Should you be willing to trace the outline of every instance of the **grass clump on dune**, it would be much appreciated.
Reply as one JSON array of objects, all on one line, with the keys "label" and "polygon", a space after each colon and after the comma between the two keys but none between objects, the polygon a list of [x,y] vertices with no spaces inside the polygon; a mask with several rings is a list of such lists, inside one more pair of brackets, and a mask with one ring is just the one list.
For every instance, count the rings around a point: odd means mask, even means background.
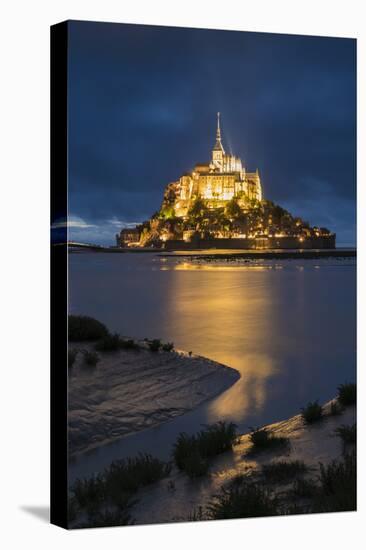
[{"label": "grass clump on dune", "polygon": [[104,510],[100,510],[89,516],[88,522],[81,526],[86,528],[91,527],[108,527],[119,526],[134,525],[134,521],[131,517],[129,510],[132,505],[133,504],[129,504],[125,509],[121,510],[108,509]]},{"label": "grass clump on dune", "polygon": [[144,339],[147,343],[149,349],[153,352],[163,351],[168,352],[172,352],[174,349],[174,343],[172,342],[168,342],[164,343],[159,339],[154,339],[148,340],[150,339]]},{"label": "grass clump on dune", "polygon": [[200,505],[198,508],[194,508],[193,510],[188,516],[187,520],[190,521],[203,521],[208,518],[206,518],[203,508]]},{"label": "grass clump on dune", "polygon": [[302,408],[301,411],[302,417],[305,423],[310,424],[312,424],[322,419],[323,417],[323,409],[321,405],[320,406],[317,400],[313,402],[309,402],[306,407]]},{"label": "grass clump on dune", "polygon": [[183,432],[179,434],[179,435],[173,447],[173,457],[176,465],[179,469],[184,470],[186,461],[188,457],[195,453],[197,449],[197,443],[196,436],[193,435],[191,436]]},{"label": "grass clump on dune", "polygon": [[294,460],[292,461],[280,461],[268,464],[262,465],[262,474],[266,482],[273,483],[287,483],[293,478],[297,476],[305,474],[307,472],[308,468],[304,462],[299,460]]},{"label": "grass clump on dune", "polygon": [[199,447],[196,435],[189,435],[185,433],[180,433],[173,448],[173,456],[176,466],[181,470],[185,471],[189,477],[193,478],[195,477],[199,477],[207,473],[209,465],[206,457],[202,456],[199,450]]},{"label": "grass clump on dune", "polygon": [[159,339],[148,340],[148,344],[150,351],[155,352],[159,351],[161,349],[162,345],[162,343],[160,339]]},{"label": "grass clump on dune", "polygon": [[340,404],[344,406],[355,405],[356,403],[357,393],[356,388],[356,384],[352,383],[345,383],[338,386],[338,400]]},{"label": "grass clump on dune", "polygon": [[204,475],[208,472],[209,467],[209,463],[207,459],[201,455],[198,449],[194,448],[192,452],[184,457],[180,462],[181,466],[180,470],[184,470],[187,475],[191,478],[200,477]]},{"label": "grass clump on dune", "polygon": [[84,479],[77,479],[72,487],[72,491],[79,508],[84,509],[91,509],[93,508],[98,509],[105,497],[104,481],[101,475],[97,475]]},{"label": "grass clump on dune", "polygon": [[330,409],[329,414],[332,416],[338,416],[343,413],[344,409],[340,404],[338,401],[332,401],[330,407]]},{"label": "grass clump on dune", "polygon": [[354,450],[352,453],[345,455],[343,459],[339,461],[333,461],[326,466],[320,463],[320,490],[318,495],[314,500],[312,508],[312,512],[325,512],[348,511],[356,510],[356,454]]},{"label": "grass clump on dune", "polygon": [[189,435],[185,433],[180,433],[173,448],[173,458],[178,468],[185,471],[191,477],[197,477],[205,474],[208,469],[208,459],[221,453],[231,449],[237,440],[236,424],[221,421],[214,424],[206,426],[205,428],[194,435]]},{"label": "grass clump on dune", "polygon": [[131,339],[121,339],[121,349],[132,349],[136,350],[140,349],[139,345],[135,340]]},{"label": "grass clump on dune", "polygon": [[121,349],[121,344],[122,342],[120,336],[117,334],[107,334],[95,344],[95,349],[99,351],[116,351],[120,349]]},{"label": "grass clump on dune", "polygon": [[222,488],[220,493],[214,496],[207,508],[207,519],[219,519],[242,518],[271,516],[279,514],[277,500],[264,488],[259,485],[246,482],[245,480],[238,478],[227,487]]},{"label": "grass clump on dune", "polygon": [[319,489],[317,483],[312,479],[305,479],[299,478],[294,481],[292,492],[296,497],[305,498],[312,498],[318,493]]},{"label": "grass clump on dune", "polygon": [[69,315],[68,320],[68,335],[69,341],[94,341],[102,338],[108,335],[108,330],[105,325],[95,319],[87,316],[77,315]]},{"label": "grass clump on dune", "polygon": [[174,350],[174,343],[172,342],[167,342],[162,345],[162,350],[165,351],[170,352]]},{"label": "grass clump on dune", "polygon": [[96,350],[101,351],[107,352],[112,351],[117,351],[121,349],[139,349],[138,344],[132,339],[126,339],[122,338],[116,333],[114,334],[108,334],[101,339],[101,340],[96,343],[95,348]]},{"label": "grass clump on dune", "polygon": [[136,457],[114,461],[104,473],[104,479],[107,494],[113,494],[116,492],[124,492],[133,493],[140,487],[150,484],[169,475],[171,469],[171,465],[151,456],[150,454],[141,454]]},{"label": "grass clump on dune", "polygon": [[286,437],[278,436],[266,428],[250,428],[251,432],[249,438],[252,444],[251,452],[280,448],[289,446],[289,439]]},{"label": "grass clump on dune", "polygon": [[79,513],[86,514],[88,518],[88,523],[79,526],[86,527],[116,525],[124,525],[133,523],[129,513],[130,508],[134,503],[133,496],[139,488],[155,482],[170,474],[171,465],[147,454],[141,454],[136,457],[124,459],[114,462],[99,475],[84,479],[77,479],[71,488],[71,494]]},{"label": "grass clump on dune", "polygon": [[355,423],[352,425],[343,425],[339,427],[335,430],[335,434],[340,437],[345,445],[350,444],[356,444],[357,432],[356,424]]},{"label": "grass clump on dune", "polygon": [[207,426],[197,434],[198,445],[200,453],[204,456],[209,458],[216,455],[231,449],[236,441],[238,436],[237,435],[236,425],[231,422],[220,421],[218,422]]}]

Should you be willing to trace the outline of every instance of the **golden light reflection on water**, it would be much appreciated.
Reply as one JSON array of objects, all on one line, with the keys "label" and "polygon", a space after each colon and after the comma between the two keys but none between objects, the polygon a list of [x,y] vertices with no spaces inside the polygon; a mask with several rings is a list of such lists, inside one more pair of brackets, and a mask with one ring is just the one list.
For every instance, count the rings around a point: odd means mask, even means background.
[{"label": "golden light reflection on water", "polygon": [[268,380],[275,372],[276,368],[275,361],[265,354],[256,353],[242,356],[239,366],[236,356],[226,356],[226,364],[234,367],[241,371],[241,379],[228,391],[223,393],[214,400],[209,407],[210,413],[216,416],[227,417],[235,416],[236,417],[245,416],[248,411],[255,412],[259,412],[265,406],[267,397],[267,384]]},{"label": "golden light reflection on water", "polygon": [[[272,266],[258,265],[252,265],[248,266],[243,264],[237,265],[217,265],[203,264],[187,262],[182,262],[174,265],[173,268],[176,271],[190,271],[194,270],[207,271],[230,271],[230,272],[247,270],[266,271],[269,269],[272,269]],[[162,270],[166,270],[166,266],[162,266]]]},{"label": "golden light reflection on water", "polygon": [[[213,400],[209,406],[209,413],[214,417],[243,419],[248,412],[259,412],[267,403],[270,380],[279,366],[273,358],[270,341],[277,336],[274,301],[276,297],[267,277],[262,277],[261,271],[267,271],[267,266],[259,266],[243,279],[242,274],[243,266],[224,266],[196,265],[189,262],[178,264],[174,277],[170,278],[167,288],[168,322],[177,338],[179,347],[201,354],[238,370],[242,378],[228,390]],[[202,271],[206,272],[204,277]]]}]

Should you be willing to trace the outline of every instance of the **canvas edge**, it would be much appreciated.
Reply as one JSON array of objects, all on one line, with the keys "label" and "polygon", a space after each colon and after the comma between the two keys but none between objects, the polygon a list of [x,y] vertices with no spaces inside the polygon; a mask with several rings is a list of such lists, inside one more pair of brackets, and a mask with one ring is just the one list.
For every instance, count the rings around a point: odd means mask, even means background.
[{"label": "canvas edge", "polygon": [[[51,375],[51,399],[50,438],[51,444],[50,523],[67,528],[68,489],[67,406],[67,254],[67,229],[65,224],[65,240],[63,244],[53,242],[51,229]],[[68,23],[64,22],[51,26],[50,31],[51,63],[50,72],[51,98],[50,126],[51,152],[51,223],[59,218],[67,220],[67,97],[68,47]]]}]

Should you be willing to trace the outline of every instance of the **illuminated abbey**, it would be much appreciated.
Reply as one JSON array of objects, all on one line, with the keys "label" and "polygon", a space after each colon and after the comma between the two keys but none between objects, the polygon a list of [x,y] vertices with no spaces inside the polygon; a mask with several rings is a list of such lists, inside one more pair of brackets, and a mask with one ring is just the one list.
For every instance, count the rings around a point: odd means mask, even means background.
[{"label": "illuminated abbey", "polygon": [[181,176],[177,181],[170,183],[166,186],[160,209],[152,215],[150,219],[135,227],[123,229],[116,236],[117,245],[124,247],[149,247],[175,250],[205,248],[265,249],[330,248],[335,248],[335,235],[326,228],[318,227],[311,227],[307,221],[293,215],[279,205],[263,197],[261,182],[258,170],[249,173],[239,157],[226,153],[222,141],[220,122],[220,116],[218,112],[216,136],[210,162],[203,164],[196,164],[192,171]]},{"label": "illuminated abbey", "polygon": [[234,197],[243,202],[251,199],[262,200],[262,189],[258,171],[248,173],[240,158],[226,153],[222,143],[220,123],[220,113],[217,113],[217,120],[216,141],[212,151],[211,162],[204,164],[196,164],[192,172],[182,175],[179,180],[168,185],[165,196],[170,198],[174,195],[174,205],[175,217],[186,217],[193,200],[197,197],[204,199],[208,208],[222,208]]}]

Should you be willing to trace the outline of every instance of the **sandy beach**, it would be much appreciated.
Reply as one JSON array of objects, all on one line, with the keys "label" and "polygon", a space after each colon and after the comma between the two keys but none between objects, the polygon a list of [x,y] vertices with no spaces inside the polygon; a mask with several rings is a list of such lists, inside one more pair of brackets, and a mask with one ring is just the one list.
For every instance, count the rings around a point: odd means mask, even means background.
[{"label": "sandy beach", "polygon": [[[251,449],[249,434],[242,435],[238,443],[231,451],[218,456],[211,461],[209,475],[193,480],[174,467],[169,477],[162,480],[152,487],[146,487],[137,494],[138,501],[131,513],[135,520],[136,524],[187,521],[193,512],[204,508],[220,490],[238,475],[248,476],[253,481],[260,480],[260,472],[262,465],[282,460],[302,460],[310,469],[305,477],[316,479],[319,475],[319,463],[327,464],[335,459],[340,459],[344,450],[342,442],[335,434],[335,429],[343,425],[353,424],[356,419],[356,410],[354,406],[347,407],[338,417],[329,415],[331,401],[324,405],[325,418],[320,422],[312,425],[305,425],[300,414],[296,415],[289,419],[266,426],[275,435],[289,437],[290,447],[281,451],[262,451],[254,456],[247,452]],[[273,486],[271,490],[283,493],[288,487],[283,484],[278,486]]]},{"label": "sandy beach", "polygon": [[[179,351],[167,352],[152,352],[146,349],[99,353],[100,361],[95,368],[83,364],[82,353],[79,353],[74,365],[69,371],[68,415],[69,421],[69,456],[73,457],[81,453],[117,440],[122,436],[155,426],[176,416],[184,414],[205,401],[224,391],[241,377],[236,370],[203,357]],[[72,343],[69,348],[92,349],[92,345],[83,343]]]}]

